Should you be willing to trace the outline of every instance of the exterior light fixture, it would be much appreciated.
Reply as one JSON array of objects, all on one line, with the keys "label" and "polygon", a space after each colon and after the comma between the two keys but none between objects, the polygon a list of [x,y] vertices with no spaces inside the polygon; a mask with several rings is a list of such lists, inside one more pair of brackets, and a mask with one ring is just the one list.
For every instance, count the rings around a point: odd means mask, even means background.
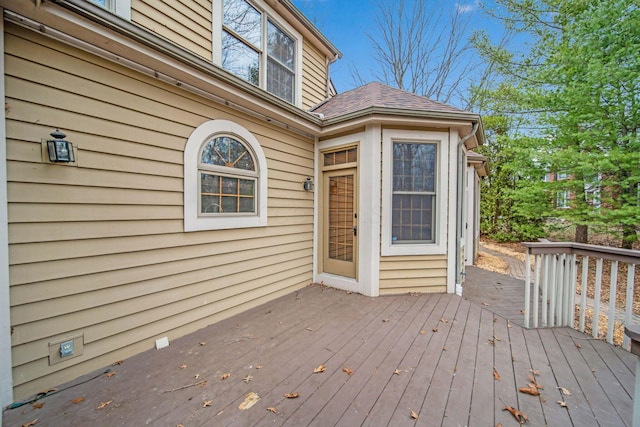
[{"label": "exterior light fixture", "polygon": [[311,177],[308,176],[304,182],[303,183],[303,187],[305,191],[312,191],[314,187],[314,185]]},{"label": "exterior light fixture", "polygon": [[50,134],[53,139],[47,141],[47,148],[50,162],[65,163],[75,162],[74,152],[73,151],[73,144],[70,142],[65,140],[66,135],[58,129]]}]

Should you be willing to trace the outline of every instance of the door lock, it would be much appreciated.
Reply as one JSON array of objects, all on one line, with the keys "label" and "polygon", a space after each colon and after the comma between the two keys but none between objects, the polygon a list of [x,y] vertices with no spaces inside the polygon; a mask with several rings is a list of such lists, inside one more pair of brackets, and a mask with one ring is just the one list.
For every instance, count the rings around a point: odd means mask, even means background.
[{"label": "door lock", "polygon": [[357,236],[357,226],[354,226],[353,228],[353,232],[354,236]]}]

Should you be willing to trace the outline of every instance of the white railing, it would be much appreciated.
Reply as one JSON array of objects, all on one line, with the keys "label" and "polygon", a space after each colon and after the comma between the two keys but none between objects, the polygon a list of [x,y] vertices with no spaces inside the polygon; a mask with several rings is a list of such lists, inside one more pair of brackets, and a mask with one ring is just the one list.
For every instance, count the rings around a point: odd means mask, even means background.
[{"label": "white railing", "polygon": [[[585,332],[588,320],[591,320],[591,333],[594,338],[599,338],[606,328],[606,339],[610,343],[614,343],[614,331],[617,325],[625,325],[640,323],[640,316],[633,311],[633,301],[636,264],[640,264],[640,251],[584,244],[559,242],[522,243],[527,249],[525,287],[525,327],[543,327],[566,326]],[[620,264],[626,264],[626,281],[619,276]],[[607,263],[608,280],[603,284],[603,265]],[[603,288],[608,287],[608,304],[603,303]],[[629,348],[628,337],[624,336],[624,347]],[[595,278],[591,262],[595,258]],[[590,298],[587,288],[594,288]],[[624,296],[624,303],[615,303]],[[601,322],[606,320],[606,327],[601,327]],[[580,282],[580,293],[576,292]],[[576,309],[580,311],[576,320]]]}]

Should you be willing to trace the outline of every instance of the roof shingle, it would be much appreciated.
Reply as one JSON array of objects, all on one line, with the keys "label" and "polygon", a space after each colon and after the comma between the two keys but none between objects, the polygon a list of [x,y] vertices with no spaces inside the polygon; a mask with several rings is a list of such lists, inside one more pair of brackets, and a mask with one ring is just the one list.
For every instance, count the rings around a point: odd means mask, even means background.
[{"label": "roof shingle", "polygon": [[466,111],[406,91],[394,88],[378,82],[372,82],[365,85],[337,95],[312,108],[311,111],[315,113],[323,114],[325,119],[329,119],[352,113],[374,107],[383,108],[403,109],[409,111],[428,111],[454,113],[466,113]]}]

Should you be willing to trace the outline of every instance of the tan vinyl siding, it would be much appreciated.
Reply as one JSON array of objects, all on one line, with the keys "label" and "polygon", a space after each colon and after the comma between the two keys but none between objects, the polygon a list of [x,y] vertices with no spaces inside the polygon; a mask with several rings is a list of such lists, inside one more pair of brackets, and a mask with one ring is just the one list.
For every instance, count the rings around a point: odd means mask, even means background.
[{"label": "tan vinyl siding", "polygon": [[405,256],[381,257],[380,264],[380,295],[412,292],[446,292],[447,276],[447,259],[446,255],[430,255],[428,256]]},{"label": "tan vinyl siding", "polygon": [[326,59],[321,52],[306,40],[303,45],[303,63],[302,86],[302,95],[303,109],[309,109],[327,98],[327,68],[325,64]]},{"label": "tan vinyl siding", "polygon": [[[302,191],[303,178],[313,174],[313,141],[233,111],[226,111],[209,101],[7,23],[5,43],[10,282],[15,399],[19,399],[153,347],[154,340],[167,335],[171,340],[308,284],[312,280],[313,194]],[[269,170],[268,227],[183,233],[183,152],[190,132],[205,121],[216,118],[231,120],[252,131],[264,150]],[[41,162],[41,140],[58,126],[78,148],[77,166],[53,165]],[[85,354],[53,366],[48,366],[48,342],[83,332]]]},{"label": "tan vinyl siding", "polygon": [[212,61],[212,28],[211,24],[212,16],[211,1],[197,0],[133,0],[131,20],[136,23],[165,38],[197,55]]}]

